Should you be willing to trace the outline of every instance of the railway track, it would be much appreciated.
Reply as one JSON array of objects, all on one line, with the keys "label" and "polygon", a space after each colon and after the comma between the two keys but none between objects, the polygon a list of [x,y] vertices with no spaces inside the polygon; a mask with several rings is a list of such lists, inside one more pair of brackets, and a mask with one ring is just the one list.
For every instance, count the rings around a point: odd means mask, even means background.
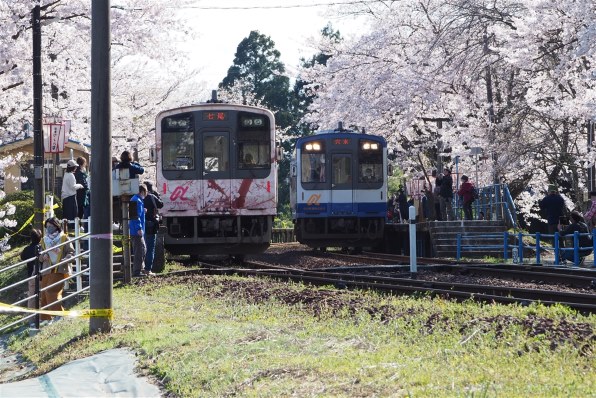
[{"label": "railway track", "polygon": [[[596,289],[596,270],[579,268],[540,266],[535,265],[499,264],[476,262],[458,262],[446,259],[418,258],[417,264],[433,266],[432,271],[471,276],[490,277],[528,282],[551,283],[586,289]],[[360,256],[356,256],[338,253],[330,253],[336,257],[349,258],[353,260],[374,261],[385,264],[409,264],[409,256],[394,255],[377,253],[370,253]],[[351,266],[344,269],[354,271],[370,271],[389,272],[387,267],[362,266],[357,267]],[[410,270],[403,267],[396,267],[396,271],[404,272]],[[326,270],[343,270],[343,268],[334,267]]]},{"label": "railway track", "polygon": [[345,272],[340,270],[305,270],[273,265],[261,262],[248,261],[244,263],[242,267],[231,267],[202,263],[198,264],[203,268],[186,271],[206,274],[221,275],[237,275],[272,278],[278,280],[300,282],[315,285],[330,285],[340,288],[373,290],[399,295],[422,295],[439,296],[462,301],[470,299],[483,302],[528,305],[534,302],[539,302],[545,305],[563,305],[583,313],[596,313],[596,294],[560,291],[465,283],[437,281],[431,281],[409,277],[394,277],[374,275],[366,275]]}]

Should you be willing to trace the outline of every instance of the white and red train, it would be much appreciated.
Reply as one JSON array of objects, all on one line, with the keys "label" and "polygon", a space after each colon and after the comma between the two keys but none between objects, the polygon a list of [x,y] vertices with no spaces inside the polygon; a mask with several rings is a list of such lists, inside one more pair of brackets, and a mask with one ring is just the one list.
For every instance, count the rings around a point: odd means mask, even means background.
[{"label": "white and red train", "polygon": [[165,204],[161,210],[162,220],[163,245],[170,253],[196,256],[202,254],[227,254],[233,256],[262,252],[270,245],[273,222],[277,209],[277,174],[274,115],[271,111],[257,107],[217,103],[207,103],[162,111],[156,118],[156,186]]}]

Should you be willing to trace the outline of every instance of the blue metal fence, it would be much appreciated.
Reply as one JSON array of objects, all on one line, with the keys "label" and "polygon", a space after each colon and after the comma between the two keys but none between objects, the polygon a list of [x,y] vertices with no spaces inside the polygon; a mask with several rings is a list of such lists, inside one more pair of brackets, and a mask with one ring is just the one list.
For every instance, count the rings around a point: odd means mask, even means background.
[{"label": "blue metal fence", "polygon": [[[475,235],[457,234],[457,242],[456,259],[460,260],[464,251],[496,249],[502,248],[504,261],[507,261],[511,257],[515,259],[514,253],[517,253],[517,263],[524,263],[524,250],[534,250],[536,263],[541,263],[541,254],[543,251],[552,250],[554,254],[554,265],[560,265],[561,261],[561,254],[565,252],[573,251],[573,264],[578,267],[585,256],[581,256],[580,250],[591,250],[596,253],[596,228],[590,233],[580,233],[576,231],[573,235],[562,236],[557,232],[553,234],[542,234],[538,232],[534,234],[524,234],[520,232],[515,234],[505,232],[502,234],[491,234]],[[494,244],[471,245],[462,243],[465,238],[471,238],[477,240],[489,241],[494,241]],[[583,236],[589,236],[592,242],[592,246],[580,246],[579,240]],[[553,238],[553,247],[546,247],[541,245],[542,238]],[[536,240],[534,245],[528,245],[523,242],[523,237],[532,237]],[[567,240],[572,240],[566,238],[572,238],[573,246],[571,247],[561,246],[561,242]],[[596,267],[596,256],[595,254],[592,267]],[[515,244],[510,244],[510,240],[515,240]]]}]

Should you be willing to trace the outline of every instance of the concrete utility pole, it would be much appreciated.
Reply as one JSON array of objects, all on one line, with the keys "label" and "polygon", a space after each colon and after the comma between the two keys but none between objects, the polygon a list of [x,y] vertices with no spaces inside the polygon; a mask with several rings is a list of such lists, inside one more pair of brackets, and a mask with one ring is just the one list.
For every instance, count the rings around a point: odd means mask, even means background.
[{"label": "concrete utility pole", "polygon": [[43,119],[42,96],[41,45],[41,35],[40,6],[36,5],[32,11],[32,25],[33,29],[32,33],[33,43],[33,114],[34,136],[34,227],[43,230],[44,183],[43,177],[44,175],[44,149],[42,123]]},{"label": "concrete utility pole", "polygon": [[[91,159],[91,168],[93,175],[91,182],[91,188],[93,204],[91,208],[91,249],[90,260],[91,264],[90,293],[90,309],[113,310],[112,298],[113,276],[112,271],[113,267],[112,226],[113,215],[112,205],[111,164],[111,113],[110,106],[111,88],[110,53],[110,0],[93,0],[91,12],[92,22],[91,77],[92,88],[91,109],[91,141],[93,152]],[[107,315],[90,318],[90,333],[107,332],[111,331],[111,318]]]}]

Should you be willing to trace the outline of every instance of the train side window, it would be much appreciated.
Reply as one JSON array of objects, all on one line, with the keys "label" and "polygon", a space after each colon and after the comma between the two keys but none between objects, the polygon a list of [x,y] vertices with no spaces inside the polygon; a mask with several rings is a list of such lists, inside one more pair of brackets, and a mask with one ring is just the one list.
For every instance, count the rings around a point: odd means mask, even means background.
[{"label": "train side window", "polygon": [[209,135],[203,137],[203,148],[204,170],[206,172],[214,172],[227,171],[229,167],[229,147],[228,138],[223,135]]}]

